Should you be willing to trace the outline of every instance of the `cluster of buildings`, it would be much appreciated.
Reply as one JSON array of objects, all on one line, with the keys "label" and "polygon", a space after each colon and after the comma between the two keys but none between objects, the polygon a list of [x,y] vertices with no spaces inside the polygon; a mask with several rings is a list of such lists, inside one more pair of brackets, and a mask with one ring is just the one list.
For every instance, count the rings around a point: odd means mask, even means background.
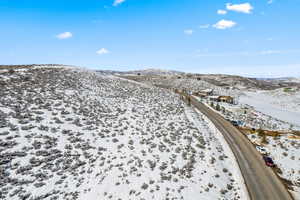
[{"label": "cluster of buildings", "polygon": [[225,102],[231,104],[235,103],[234,102],[234,98],[230,96],[215,96],[213,90],[211,89],[205,89],[207,90],[203,90],[198,92],[191,93],[194,95],[202,98],[206,98],[210,100],[210,101],[221,102]]},{"label": "cluster of buildings", "polygon": [[211,101],[219,102],[223,102],[231,104],[234,104],[234,98],[230,96],[218,96],[214,95],[214,93],[213,89],[209,89],[203,90],[196,92],[188,92],[187,90],[183,89],[184,90],[175,89],[174,91],[177,93],[183,93],[196,96],[207,99]]}]

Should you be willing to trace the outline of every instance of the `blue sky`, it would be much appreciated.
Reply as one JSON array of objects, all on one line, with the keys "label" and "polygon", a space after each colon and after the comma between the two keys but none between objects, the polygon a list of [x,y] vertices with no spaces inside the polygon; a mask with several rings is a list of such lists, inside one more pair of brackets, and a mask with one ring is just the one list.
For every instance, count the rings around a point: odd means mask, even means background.
[{"label": "blue sky", "polygon": [[225,73],[252,76],[300,76],[300,11],[300,0],[257,0],[253,1],[225,0],[111,0],[0,0],[0,30],[1,43],[0,56],[1,64],[53,63],[77,65],[98,69],[121,70],[129,70],[147,68],[160,68],[201,73]]}]

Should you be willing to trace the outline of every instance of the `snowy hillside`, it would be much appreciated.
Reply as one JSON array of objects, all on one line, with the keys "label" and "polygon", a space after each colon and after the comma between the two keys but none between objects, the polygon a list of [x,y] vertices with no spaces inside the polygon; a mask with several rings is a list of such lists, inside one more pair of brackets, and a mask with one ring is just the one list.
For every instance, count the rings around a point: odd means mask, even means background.
[{"label": "snowy hillside", "polygon": [[117,75],[145,75],[149,76],[156,75],[173,75],[184,74],[186,73],[172,70],[157,69],[153,68],[149,68],[147,69],[142,70],[126,71],[121,71],[103,70],[97,70],[98,73],[106,74]]},{"label": "snowy hillside", "polygon": [[188,91],[195,92],[206,89],[213,89],[215,93],[232,95],[232,96],[236,95],[237,96],[241,92],[237,90],[227,89],[224,88],[210,83],[204,80],[200,80],[184,77],[186,76],[182,76],[177,76],[133,76],[125,77],[139,82],[147,83],[146,84],[165,88],[180,89],[184,89]]},{"label": "snowy hillside", "polygon": [[200,114],[185,106],[175,94],[158,88],[145,86],[111,76],[103,76],[77,68],[55,67],[47,67],[43,66],[12,70],[1,70],[0,81],[0,199],[10,200],[25,199],[35,200],[40,199],[80,199],[84,200],[107,199],[225,199],[245,199],[245,191],[234,161],[231,157],[230,152],[224,150],[222,144]]},{"label": "snowy hillside", "polygon": [[297,90],[290,92],[284,90],[286,89],[282,88],[277,90],[265,91],[245,92],[240,98],[240,102],[246,104],[253,106],[256,109],[264,113],[279,119],[290,123],[296,126],[300,127],[300,92]]},{"label": "snowy hillside", "polygon": [[283,77],[279,78],[258,78],[258,80],[263,80],[271,82],[287,82],[300,83],[300,77]]}]

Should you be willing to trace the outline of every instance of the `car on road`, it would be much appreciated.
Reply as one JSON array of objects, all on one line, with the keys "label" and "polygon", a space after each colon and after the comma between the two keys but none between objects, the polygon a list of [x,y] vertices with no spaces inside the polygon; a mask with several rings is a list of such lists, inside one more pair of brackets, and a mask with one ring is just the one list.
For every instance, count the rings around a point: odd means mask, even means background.
[{"label": "car on road", "polygon": [[238,126],[239,126],[238,122],[233,120],[231,122],[232,125],[237,127]]},{"label": "car on road", "polygon": [[268,152],[266,148],[261,146],[256,146],[257,151],[261,152],[259,153],[266,155],[264,154],[268,154]]},{"label": "car on road", "polygon": [[272,158],[269,157],[264,155],[263,157],[263,161],[264,160],[266,165],[270,167],[275,167],[276,166],[273,161]]}]

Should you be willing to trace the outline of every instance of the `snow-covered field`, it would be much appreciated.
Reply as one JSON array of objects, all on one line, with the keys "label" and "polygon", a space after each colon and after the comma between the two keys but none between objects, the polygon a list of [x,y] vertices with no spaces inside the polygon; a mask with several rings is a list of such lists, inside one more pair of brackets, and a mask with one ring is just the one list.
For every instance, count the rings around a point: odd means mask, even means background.
[{"label": "snow-covered field", "polygon": [[279,119],[290,123],[296,126],[300,127],[300,91],[292,92],[284,92],[283,89],[276,89],[278,90],[268,91],[245,92],[245,95],[243,95],[239,98],[240,103],[247,104],[253,106],[257,110],[261,112]]},{"label": "snow-covered field", "polygon": [[76,199],[89,200],[102,199],[186,199],[245,199],[245,192],[230,152],[224,150],[222,143],[216,136],[214,131],[199,113],[185,106],[178,96],[170,92],[153,87],[145,86],[111,76],[102,76],[85,70],[59,67],[37,67],[13,72],[5,71],[0,75],[0,90],[0,199],[14,200],[19,199]]}]

